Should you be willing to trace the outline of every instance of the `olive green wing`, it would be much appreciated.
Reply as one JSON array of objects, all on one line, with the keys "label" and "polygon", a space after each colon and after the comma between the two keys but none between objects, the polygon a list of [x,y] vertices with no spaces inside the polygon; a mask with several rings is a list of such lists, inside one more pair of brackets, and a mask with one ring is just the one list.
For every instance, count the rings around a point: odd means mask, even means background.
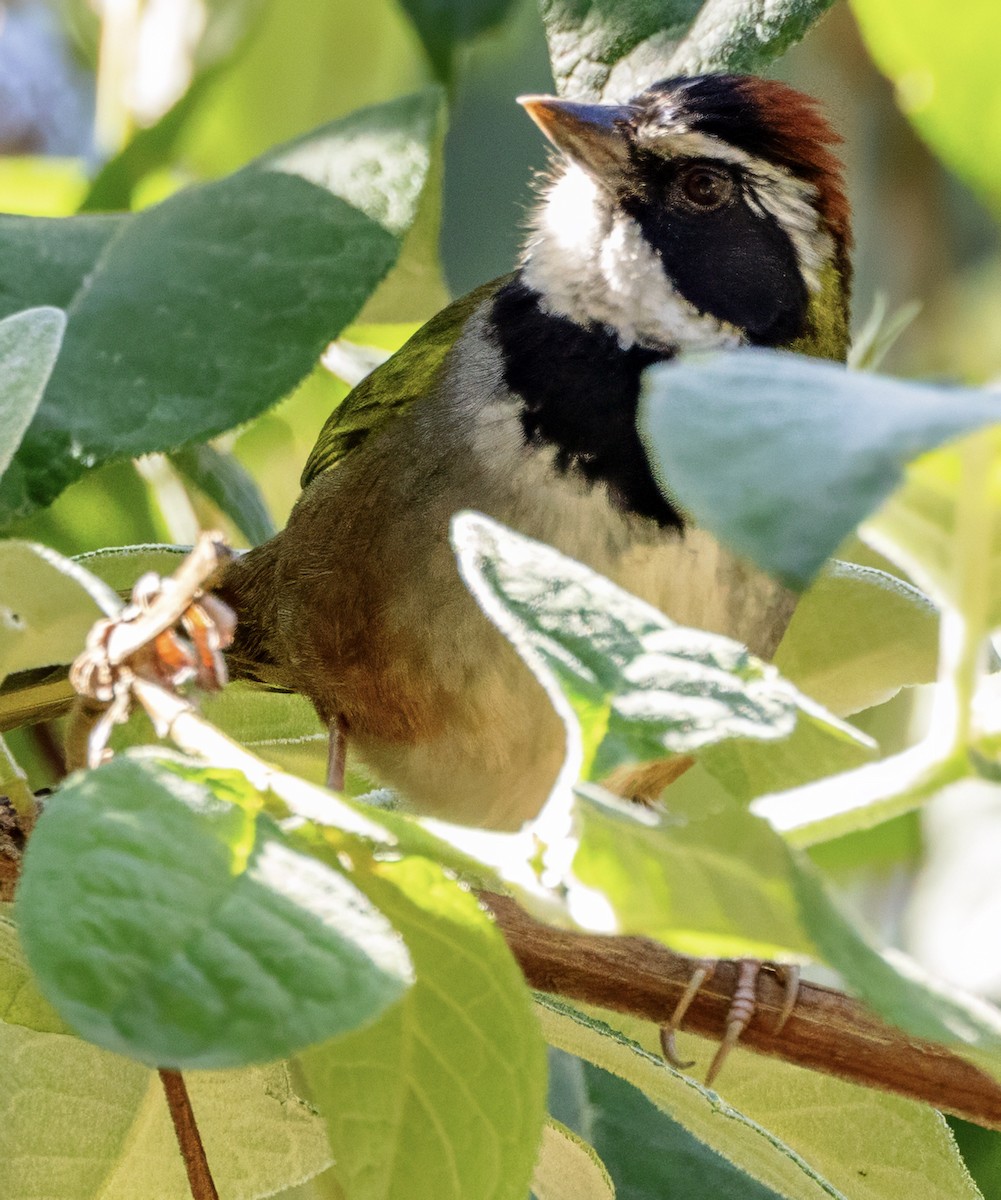
[{"label": "olive green wing", "polygon": [[510,276],[504,276],[481,286],[445,308],[418,330],[395,354],[358,384],[328,418],[306,463],[300,485],[305,488],[316,476],[335,466],[373,432],[429,392],[449,352],[459,337],[466,322],[478,306],[507,282]]}]

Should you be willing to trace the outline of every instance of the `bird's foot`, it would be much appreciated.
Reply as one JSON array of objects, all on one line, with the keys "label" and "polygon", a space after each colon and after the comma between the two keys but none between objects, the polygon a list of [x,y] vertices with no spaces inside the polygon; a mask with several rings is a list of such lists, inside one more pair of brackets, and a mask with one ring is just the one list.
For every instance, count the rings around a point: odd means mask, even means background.
[{"label": "bird's foot", "polygon": [[[783,1001],[774,1030],[775,1035],[780,1033],[794,1010],[799,993],[800,973],[797,965],[766,963],[757,960],[743,959],[738,961],[737,982],[729,1005],[722,1039],[706,1075],[706,1085],[711,1087],[732,1050],[755,1014],[757,1007],[757,985],[762,969],[766,968],[779,976],[784,985]],[[688,1070],[695,1063],[681,1060],[676,1049],[675,1038],[689,1008],[703,986],[715,972],[717,960],[696,960],[696,967],[667,1024],[661,1027],[660,1036],[662,1051],[668,1063],[679,1070]]]}]

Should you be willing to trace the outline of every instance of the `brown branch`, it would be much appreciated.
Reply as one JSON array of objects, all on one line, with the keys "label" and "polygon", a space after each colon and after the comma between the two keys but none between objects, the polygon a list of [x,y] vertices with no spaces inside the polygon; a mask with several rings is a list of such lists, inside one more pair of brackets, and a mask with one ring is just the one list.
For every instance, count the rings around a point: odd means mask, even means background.
[{"label": "brown branch", "polygon": [[[784,987],[770,972],[761,973],[756,1011],[739,1042],[743,1047],[856,1083],[918,1100],[985,1127],[1001,1130],[1001,1084],[941,1045],[911,1037],[881,1021],[856,1000],[834,990],[803,981],[796,1006],[781,1032],[775,1033],[784,998]],[[645,938],[600,936],[555,928],[536,921],[509,898],[490,893],[479,895],[492,913],[532,988],[663,1024],[671,1015],[693,972],[693,960]],[[721,959],[687,1011],[685,1031],[720,1040],[737,980],[738,962]]]},{"label": "brown branch", "polygon": [[[755,1012],[740,1041],[744,1047],[866,1086],[894,1092],[992,1128],[1001,1129],[1001,1085],[943,1046],[906,1036],[842,993],[811,984],[802,984],[797,1005],[784,1026],[780,1020],[786,990],[770,973],[760,974]],[[74,664],[74,679],[81,691],[104,704],[118,698],[142,702],[162,735],[169,736],[186,751],[246,771],[257,785],[287,795],[297,811],[303,785],[268,766],[206,722],[187,701],[177,695],[158,658],[147,650],[151,640],[169,629],[209,580],[222,549],[213,537],[203,537],[197,553],[168,581],[151,589],[144,605],[140,595],[122,623],[105,622],[94,629],[87,653]],[[693,960],[641,937],[600,937],[551,927],[534,920],[508,898],[483,894],[532,988],[662,1023],[669,1019],[692,976]],[[686,1030],[720,1040],[736,988],[739,963],[721,959],[698,992],[685,1017]],[[90,747],[91,755],[100,754],[104,742],[98,737]],[[191,1164],[178,1126],[178,1136],[191,1174]],[[168,1079],[176,1073],[161,1072],[169,1098]],[[197,1200],[216,1192],[194,1192]]]},{"label": "brown branch", "polygon": [[219,1200],[184,1080],[180,1072],[161,1068],[159,1073],[181,1154],[183,1158],[193,1200]]}]

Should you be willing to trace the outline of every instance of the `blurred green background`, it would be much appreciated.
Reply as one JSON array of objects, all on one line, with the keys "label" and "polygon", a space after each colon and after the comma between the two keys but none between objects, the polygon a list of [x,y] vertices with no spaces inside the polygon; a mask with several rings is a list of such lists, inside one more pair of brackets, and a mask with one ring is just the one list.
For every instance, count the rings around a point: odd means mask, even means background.
[{"label": "blurred green background", "polygon": [[[513,102],[519,93],[553,90],[545,42],[535,0],[469,0],[487,30],[454,42],[448,22],[462,22],[463,7],[438,0],[67,0],[8,0],[0,5],[0,211],[48,216],[149,205],[182,185],[226,174],[273,145],[360,107],[406,93],[437,77],[448,90],[450,115],[437,177],[410,249],[407,285],[362,314],[352,340],[389,349],[447,299],[512,268],[535,176],[547,160],[542,138]],[[891,373],[985,384],[1001,379],[1001,9],[996,0],[852,0],[840,0],[772,73],[820,98],[841,134],[856,231],[854,325],[861,330],[876,315],[915,313],[882,364]],[[881,931],[957,982],[1001,999],[1001,977],[977,950],[996,935],[1001,896],[996,848],[1001,821],[990,791],[945,796],[928,810],[817,851],[818,859],[849,889]],[[14,531],[71,554],[115,544],[192,540],[197,526],[224,526],[239,544],[241,536],[167,458],[97,469]],[[320,367],[295,393],[263,417],[221,441],[255,477],[275,524],[282,524],[298,492],[299,473],[323,420],[348,387]],[[1001,1198],[1000,1138],[957,1125],[961,1142],[985,1196]],[[860,721],[889,752],[915,736],[913,696],[866,713]],[[957,943],[955,928],[971,928],[968,946]]]}]

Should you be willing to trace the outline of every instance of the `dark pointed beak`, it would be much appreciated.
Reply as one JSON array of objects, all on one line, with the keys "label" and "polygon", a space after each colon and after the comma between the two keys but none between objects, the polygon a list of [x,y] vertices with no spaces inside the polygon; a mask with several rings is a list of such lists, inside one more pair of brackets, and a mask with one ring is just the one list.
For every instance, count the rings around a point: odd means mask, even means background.
[{"label": "dark pointed beak", "polygon": [[618,187],[628,167],[630,142],[627,125],[635,110],[627,106],[578,103],[544,95],[519,96],[518,101],[554,146],[572,161],[585,168],[601,182],[614,189]]}]

